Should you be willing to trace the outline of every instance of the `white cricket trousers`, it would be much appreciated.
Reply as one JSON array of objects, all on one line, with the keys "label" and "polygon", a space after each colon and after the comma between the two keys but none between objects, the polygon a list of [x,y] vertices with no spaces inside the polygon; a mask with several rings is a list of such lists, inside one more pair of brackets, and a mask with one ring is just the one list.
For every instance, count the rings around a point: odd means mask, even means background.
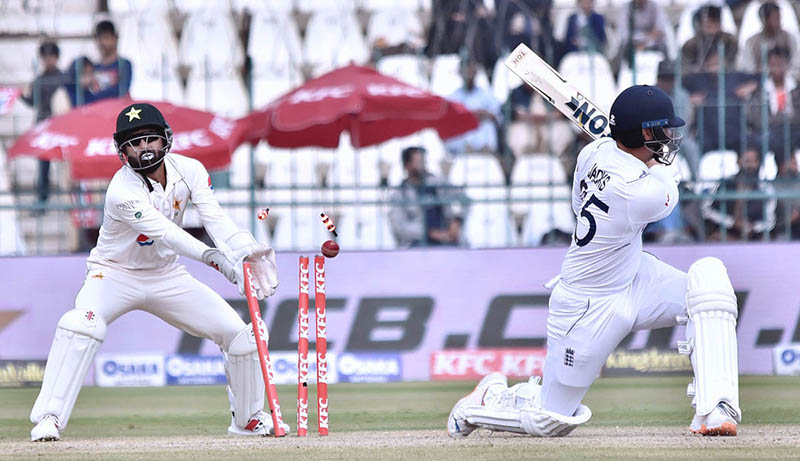
[{"label": "white cricket trousers", "polygon": [[541,399],[543,408],[567,416],[572,416],[594,380],[598,377],[606,360],[624,338],[633,331],[661,328],[678,325],[677,316],[686,314],[685,298],[687,285],[687,274],[659,260],[649,253],[642,253],[641,265],[632,283],[619,293],[603,296],[586,296],[572,291],[561,282],[556,285],[549,300],[549,314],[547,322],[548,346],[543,375],[543,384]]},{"label": "white cricket trousers", "polygon": [[[182,265],[177,264],[159,270],[135,271],[96,265],[90,266],[86,279],[75,300],[75,308],[91,310],[109,324],[125,313],[137,309],[153,314],[176,328],[193,335],[211,340],[227,352],[230,342],[246,326],[244,322],[229,304],[217,293],[191,276]],[[128,334],[148,335],[145,330]]]}]

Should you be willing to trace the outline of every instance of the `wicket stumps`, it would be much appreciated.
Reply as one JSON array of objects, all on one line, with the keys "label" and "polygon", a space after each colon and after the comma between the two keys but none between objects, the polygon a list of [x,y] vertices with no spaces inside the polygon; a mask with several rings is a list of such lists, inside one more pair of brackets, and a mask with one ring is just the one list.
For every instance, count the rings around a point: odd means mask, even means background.
[{"label": "wicket stumps", "polygon": [[281,437],[286,435],[282,425],[283,421],[276,388],[273,370],[270,360],[266,339],[268,335],[266,327],[260,315],[260,307],[253,288],[252,269],[249,262],[243,262],[244,280],[244,291],[246,296],[257,348],[260,363],[265,385],[269,405],[274,427],[274,436]]},{"label": "wicket stumps", "polygon": [[[316,255],[314,260],[315,312],[316,334],[317,378],[318,434],[322,436],[328,435],[328,430],[327,357],[327,339],[326,300],[325,296],[326,286],[324,256]],[[298,333],[298,388],[297,411],[297,436],[306,436],[308,428],[308,369],[309,297],[309,257],[300,256],[299,261]]]}]

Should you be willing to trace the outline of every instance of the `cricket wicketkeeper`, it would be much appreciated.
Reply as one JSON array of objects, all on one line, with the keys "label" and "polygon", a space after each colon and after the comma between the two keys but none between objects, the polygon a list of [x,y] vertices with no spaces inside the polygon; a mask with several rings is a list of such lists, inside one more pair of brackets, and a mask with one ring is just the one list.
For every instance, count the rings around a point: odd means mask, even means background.
[{"label": "cricket wicketkeeper", "polygon": [[[257,296],[260,300],[274,294],[278,281],[273,249],[256,241],[250,233],[239,229],[224,213],[214,196],[209,175],[199,161],[169,152],[173,138],[172,131],[160,111],[151,104],[135,103],[125,108],[118,116],[113,137],[122,165],[109,184],[106,195],[103,221],[97,244],[88,257],[86,279],[76,297],[74,308],[60,318],[49,354],[41,390],[29,418],[35,425],[31,432],[31,441],[57,441],[66,427],[79,391],[95,354],[106,336],[107,325],[130,310],[143,310],[188,333],[214,341],[222,349],[228,381],[228,392],[232,417],[228,433],[240,435],[266,435],[273,432],[273,421],[264,411],[264,384],[252,330],[220,295],[192,277],[178,261],[179,255],[203,262],[218,270],[233,283],[243,287],[242,263],[245,257],[252,262]],[[193,203],[217,248],[212,248],[194,238],[180,227],[189,200]]]}]

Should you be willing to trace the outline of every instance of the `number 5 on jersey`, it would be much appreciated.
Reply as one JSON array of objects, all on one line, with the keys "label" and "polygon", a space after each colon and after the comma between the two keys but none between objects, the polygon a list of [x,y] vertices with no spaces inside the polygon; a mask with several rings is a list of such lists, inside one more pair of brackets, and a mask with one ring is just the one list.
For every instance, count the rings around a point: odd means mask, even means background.
[{"label": "number 5 on jersey", "polygon": [[592,194],[582,207],[580,212],[580,216],[586,218],[589,224],[589,228],[585,236],[581,238],[578,238],[578,227],[580,223],[580,219],[576,224],[576,228],[574,236],[577,245],[580,247],[586,246],[592,240],[596,233],[597,225],[595,217],[592,214],[587,208],[593,204],[603,212],[608,214],[609,206]]}]

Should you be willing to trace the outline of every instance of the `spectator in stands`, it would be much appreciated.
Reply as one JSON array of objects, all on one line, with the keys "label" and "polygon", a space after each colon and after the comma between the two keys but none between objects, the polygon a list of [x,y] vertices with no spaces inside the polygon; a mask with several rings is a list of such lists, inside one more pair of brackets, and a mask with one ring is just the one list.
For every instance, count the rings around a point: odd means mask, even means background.
[{"label": "spectator in stands", "polygon": [[[463,219],[458,210],[465,199],[463,194],[450,186],[443,180],[427,172],[425,168],[425,149],[421,147],[408,147],[402,151],[402,162],[407,176],[391,196],[392,207],[389,216],[392,229],[399,247],[408,247],[434,245],[462,245],[462,229]],[[423,201],[438,201],[443,203],[422,204]]]},{"label": "spectator in stands", "polygon": [[65,86],[73,108],[96,101],[95,93],[99,91],[99,87],[94,77],[94,70],[95,66],[89,58],[85,56],[80,56],[71,63],[64,75]]},{"label": "spectator in stands", "polygon": [[775,198],[740,199],[730,200],[725,197],[718,197],[723,194],[760,192],[774,198],[774,189],[769,182],[759,180],[759,172],[762,158],[755,144],[750,144],[739,155],[739,172],[734,176],[721,180],[711,199],[706,201],[703,206],[703,216],[706,220],[706,228],[709,240],[720,240],[722,236],[721,228],[726,228],[726,240],[757,240],[763,238],[763,233],[772,231],[776,221],[776,202]]},{"label": "spectator in stands", "polygon": [[429,30],[425,53],[431,57],[446,54],[467,54],[477,60],[487,69],[493,69],[497,56],[497,52],[494,41],[494,29],[491,14],[481,0],[438,0],[433,3],[432,22]]},{"label": "spectator in stands", "polygon": [[98,88],[94,95],[95,100],[120,97],[128,94],[131,83],[132,73],[132,65],[129,60],[118,56],[117,49],[118,36],[114,25],[111,21],[105,20],[98,23],[95,29],[95,37],[101,56],[100,62],[95,64],[94,77]]},{"label": "spectator in stands", "polygon": [[671,37],[669,30],[671,23],[660,4],[653,0],[632,0],[627,6],[623,6],[618,21],[618,38],[623,50],[627,50],[626,56],[633,51],[656,50],[668,53],[670,47],[668,41]]},{"label": "spectator in stands", "polygon": [[700,155],[699,148],[694,138],[688,135],[688,127],[693,124],[693,113],[690,98],[685,88],[675,86],[675,62],[665,59],[658,64],[656,85],[667,93],[671,98],[673,102],[676,115],[686,121],[686,125],[677,129],[684,135],[679,155],[685,158],[693,176],[695,176],[698,170]]},{"label": "spectator in stands", "polygon": [[565,52],[586,50],[604,52],[607,44],[607,39],[605,29],[605,18],[594,9],[594,0],[578,0],[579,9],[571,14],[568,19],[566,37],[565,36],[566,47]]},{"label": "spectator in stands", "polygon": [[773,234],[776,238],[783,240],[791,240],[800,239],[800,175],[798,172],[798,164],[795,156],[791,151],[788,155],[782,156],[776,155],[776,161],[778,161],[778,173],[774,186],[777,193],[787,193],[793,195],[790,197],[778,199],[776,214],[777,215],[776,224]]},{"label": "spectator in stands", "polygon": [[[702,72],[686,75],[683,79],[683,86],[689,93],[692,104],[695,109],[695,122],[690,131],[699,139],[699,143],[704,153],[712,150],[731,149],[740,151],[742,137],[746,135],[741,129],[744,115],[744,106],[750,99],[758,86],[758,80],[756,76],[739,72],[726,72],[723,78],[724,92],[724,101],[718,101],[719,75],[720,66],[719,55],[711,53],[705,57]],[[718,105],[722,103],[724,112],[723,133],[720,133],[719,120],[720,115]]]},{"label": "spectator in stands", "polygon": [[759,9],[759,15],[763,24],[763,30],[747,40],[738,60],[738,69],[743,72],[752,73],[760,73],[762,66],[762,50],[770,50],[777,47],[788,50],[789,55],[790,71],[796,78],[800,79],[800,53],[798,53],[798,46],[797,39],[788,32],[781,28],[781,15],[780,8],[774,2],[766,2]]},{"label": "spectator in stands", "polygon": [[698,9],[693,18],[693,23],[695,27],[696,35],[687,41],[682,48],[682,64],[684,73],[691,73],[700,71],[706,56],[710,54],[717,54],[720,42],[724,46],[725,69],[733,69],[735,63],[738,47],[736,37],[721,30],[721,7],[708,5]]},{"label": "spectator in stands", "polygon": [[498,153],[498,145],[497,127],[501,121],[500,105],[490,89],[475,86],[475,79],[478,69],[478,62],[468,59],[461,65],[461,73],[463,80],[463,86],[450,95],[449,99],[461,103],[475,115],[481,122],[476,129],[449,140],[445,144],[447,150],[452,154],[461,154],[471,152],[483,152]]},{"label": "spectator in stands", "polygon": [[[53,114],[52,102],[57,91],[64,87],[64,76],[58,68],[58,62],[60,51],[56,43],[51,41],[44,41],[39,48],[39,55],[43,68],[41,72],[23,93],[21,98],[24,102],[33,107],[36,112],[36,121],[39,122],[48,118]],[[49,195],[49,183],[50,161],[41,159],[39,163],[39,175],[37,185],[37,199],[40,206],[45,204]],[[41,215],[45,211],[40,208],[34,211],[34,215]]]},{"label": "spectator in stands", "polygon": [[514,157],[530,154],[541,153],[551,153],[559,159],[568,175],[572,174],[575,166],[576,157],[575,153],[581,150],[576,146],[572,148],[576,140],[576,136],[571,123],[552,110],[542,97],[527,85],[523,84],[513,90],[510,94],[507,102],[508,110],[503,112],[509,114],[511,120],[507,129],[507,143]]},{"label": "spectator in stands", "polygon": [[495,0],[496,22],[495,41],[499,50],[509,52],[521,43],[525,43],[551,64],[554,62],[555,55],[553,35],[553,27],[551,19],[552,0]]},{"label": "spectator in stands", "polygon": [[508,99],[510,120],[507,131],[507,142],[514,156],[518,157],[527,154],[548,152],[547,123],[552,119],[543,99],[529,85],[523,84],[511,91]]},{"label": "spectator in stands", "polygon": [[[783,154],[786,149],[791,153],[792,147],[800,144],[800,89],[796,80],[788,72],[789,51],[784,48],[776,47],[768,52],[768,76],[764,84],[764,93],[756,95],[750,107],[749,121],[754,133],[768,140],[770,151]],[[763,122],[766,114],[766,127]],[[790,146],[783,146],[787,141]]]}]

